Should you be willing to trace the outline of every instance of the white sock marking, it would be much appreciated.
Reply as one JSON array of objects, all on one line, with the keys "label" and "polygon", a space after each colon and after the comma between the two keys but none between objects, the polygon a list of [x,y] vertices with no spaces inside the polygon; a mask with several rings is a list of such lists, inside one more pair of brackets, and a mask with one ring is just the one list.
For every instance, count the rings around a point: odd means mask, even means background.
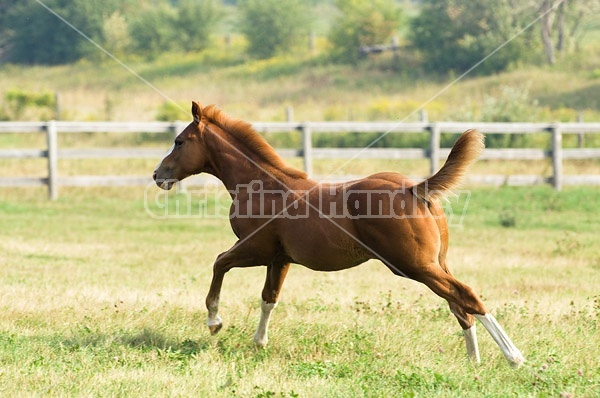
[{"label": "white sock marking", "polygon": [[480,356],[479,352],[478,345],[476,330],[476,324],[473,324],[469,329],[463,330],[463,332],[466,344],[467,353],[470,359],[474,360],[478,365],[480,362]]},{"label": "white sock marking", "polygon": [[222,324],[222,320],[220,316],[218,315],[217,314],[214,318],[210,318],[210,316],[207,320],[207,326],[209,327],[218,325]]},{"label": "white sock marking", "polygon": [[494,317],[490,313],[483,315],[473,314],[484,326],[498,345],[506,358],[514,368],[517,368],[525,362],[525,359],[521,353],[513,343]]},{"label": "white sock marking", "polygon": [[270,319],[271,314],[273,310],[277,305],[277,303],[267,303],[263,300],[261,300],[261,315],[258,327],[254,336],[254,340],[255,344],[261,347],[265,347],[268,342],[268,327]]}]

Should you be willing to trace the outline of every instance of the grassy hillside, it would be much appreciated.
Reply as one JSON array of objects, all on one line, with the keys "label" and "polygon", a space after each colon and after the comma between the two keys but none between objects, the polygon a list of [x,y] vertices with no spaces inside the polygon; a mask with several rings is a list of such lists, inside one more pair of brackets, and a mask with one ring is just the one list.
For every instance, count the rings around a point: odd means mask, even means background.
[{"label": "grassy hillside", "polygon": [[[189,104],[192,99],[217,104],[231,115],[248,120],[259,121],[285,120],[285,107],[293,107],[295,120],[417,120],[420,114],[416,111],[423,104],[430,120],[487,120],[491,115],[508,117],[516,121],[575,121],[581,115],[585,121],[600,121],[600,59],[592,50],[598,47],[592,40],[576,54],[579,59],[565,59],[553,67],[521,67],[499,75],[464,79],[446,88],[455,77],[427,77],[410,70],[393,71],[385,67],[391,61],[384,57],[367,60],[358,67],[326,64],[321,55],[302,54],[297,57],[282,57],[264,61],[248,61],[240,54],[244,44],[235,39],[230,48],[223,50],[211,49],[201,54],[167,55],[154,61],[128,60],[127,65],[155,87],[150,87],[112,60],[105,59],[94,63],[88,61],[66,66],[34,67],[0,66],[0,100],[8,90],[17,88],[26,92],[59,92],[62,118],[76,120],[154,120],[161,114],[168,119],[189,120]],[[427,161],[379,160],[356,160],[338,170],[347,160],[315,160],[314,170],[317,175],[327,175],[336,169],[338,174],[364,175],[383,170],[392,170],[414,176],[425,176],[429,172]],[[120,160],[63,160],[59,162],[60,175],[115,174],[149,175],[158,159]],[[108,134],[60,135],[59,146],[64,148],[152,146],[168,149],[170,137],[153,137],[141,133],[136,135]],[[549,160],[516,162],[480,161],[474,167],[472,174],[552,174]],[[0,164],[3,174],[9,176],[46,176],[44,159],[4,159]],[[45,148],[45,137],[41,134],[2,134],[0,138],[0,148]],[[600,169],[600,160],[565,160],[565,174],[597,174]],[[49,110],[30,108],[25,113],[26,118],[50,117]],[[532,136],[537,147],[549,149],[548,137]],[[600,135],[586,137],[584,143],[590,147],[600,147]],[[575,147],[577,136],[568,136],[563,140],[566,147]],[[297,136],[295,142],[274,143],[282,147],[300,145]],[[180,108],[165,105],[167,98],[176,102]],[[315,133],[315,146],[325,145]],[[291,159],[292,164],[301,168],[300,159]]]},{"label": "grassy hillside", "polygon": [[[410,55],[401,54],[395,62],[386,54],[374,56],[355,67],[331,64],[327,59],[327,46],[321,30],[316,54],[302,53],[260,61],[250,60],[244,55],[245,42],[237,35],[228,46],[222,37],[203,53],[166,54],[154,60],[128,59],[122,60],[133,73],[99,52],[94,60],[55,67],[0,65],[0,116],[14,113],[6,96],[9,91],[59,94],[60,118],[68,120],[189,120],[190,100],[198,100],[205,104],[215,103],[232,116],[252,121],[276,121],[286,119],[286,107],[292,108],[294,120],[373,120],[414,121],[420,118],[420,109],[426,112],[429,120],[490,121],[577,121],[600,121],[600,32],[590,33],[578,48],[552,66],[516,65],[505,73],[483,77],[467,77],[451,85],[457,76],[432,76],[421,73]],[[136,135],[108,134],[61,135],[58,142],[61,148],[149,146],[167,148],[172,137],[155,137],[141,133]],[[59,164],[61,175],[95,174],[109,171],[119,174],[148,174],[156,160],[96,160],[61,160]],[[427,175],[427,161],[378,160],[356,161],[338,171],[342,174],[366,174],[382,170],[396,170],[408,175]],[[484,161],[477,163],[472,173],[536,174],[549,175],[551,169],[548,160],[512,162]],[[41,159],[17,160],[4,159],[0,164],[3,174],[12,176],[45,175],[45,162]],[[40,134],[2,134],[0,138],[0,148],[45,148],[45,138]],[[567,174],[598,173],[600,161],[596,160],[564,161]],[[328,174],[347,161],[326,159],[315,161],[315,174]],[[53,109],[29,107],[23,113],[23,119],[47,119],[53,117]],[[300,146],[299,137],[268,136],[274,145],[281,147]],[[548,149],[550,145],[547,135],[529,135],[526,145]],[[427,145],[427,134],[410,136],[409,146]],[[315,146],[331,145],[331,134],[313,136]],[[600,148],[600,135],[585,137],[584,146]],[[565,147],[577,146],[577,136],[571,135],[564,138]],[[443,146],[450,146],[453,140],[442,136]],[[294,165],[301,166],[299,159],[292,159]]]},{"label": "grassy hillside", "polygon": [[[524,118],[543,121],[575,121],[579,114],[587,121],[600,121],[600,60],[597,41],[591,34],[587,41],[552,67],[517,66],[508,72],[488,77],[466,78],[448,88],[455,77],[425,76],[415,68],[415,61],[402,53],[394,65],[387,55],[374,56],[357,67],[333,65],[325,61],[327,49],[324,40],[318,40],[319,52],[315,55],[307,53],[261,61],[247,60],[243,54],[244,42],[238,37],[227,47],[222,38],[210,49],[198,54],[166,54],[152,61],[125,59],[126,65],[154,86],[150,87],[124,68],[102,54],[92,61],[83,61],[73,65],[45,67],[0,66],[0,108],[8,113],[5,92],[15,89],[31,92],[60,93],[61,118],[73,120],[155,120],[167,98],[187,109],[192,98],[205,103],[215,103],[240,118],[265,121],[285,119],[285,106],[293,107],[296,120],[416,120],[419,114],[412,114],[423,104],[431,120],[480,120],[491,112],[497,112],[498,102],[512,104],[513,108],[506,111],[515,119]],[[33,119],[49,115],[31,110],[25,116]],[[188,114],[172,112],[171,116],[186,119]]]}]

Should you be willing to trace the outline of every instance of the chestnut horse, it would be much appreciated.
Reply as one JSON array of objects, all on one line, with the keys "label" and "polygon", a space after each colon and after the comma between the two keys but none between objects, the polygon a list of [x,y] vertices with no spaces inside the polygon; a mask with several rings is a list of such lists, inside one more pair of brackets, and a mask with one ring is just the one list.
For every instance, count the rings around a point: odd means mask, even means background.
[{"label": "chestnut horse", "polygon": [[317,271],[336,271],[356,266],[370,259],[378,259],[395,274],[423,283],[439,296],[445,299],[463,330],[468,356],[479,363],[475,318],[487,329],[511,365],[517,367],[524,362],[523,356],[471,288],[455,278],[447,267],[448,231],[446,219],[439,200],[457,188],[468,167],[483,151],[483,136],[475,130],[468,130],[458,138],[445,164],[435,175],[417,184],[397,173],[387,172],[378,173],[359,180],[338,184],[319,183],[308,178],[305,173],[286,165],[271,147],[245,122],[228,117],[213,105],[205,107],[192,101],[193,121],[177,136],[171,149],[154,171],[153,177],[159,187],[170,190],[174,183],[194,174],[205,172],[213,175],[223,182],[233,199],[230,215],[231,226],[238,240],[230,249],[218,256],[214,264],[212,281],[206,300],[209,330],[213,335],[221,329],[222,321],[218,314],[220,293],[225,273],[235,267],[267,266],[266,279],[262,292],[261,317],[253,341],[259,346],[266,347],[268,323],[291,263],[296,263]]}]

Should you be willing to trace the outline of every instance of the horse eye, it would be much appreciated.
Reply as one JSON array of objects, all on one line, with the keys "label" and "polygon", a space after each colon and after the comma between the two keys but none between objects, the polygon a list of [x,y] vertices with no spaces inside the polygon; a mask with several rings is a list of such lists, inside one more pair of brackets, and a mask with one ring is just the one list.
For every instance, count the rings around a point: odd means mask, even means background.
[{"label": "horse eye", "polygon": [[181,140],[175,140],[174,144],[176,148],[181,147],[183,145],[183,141]]}]

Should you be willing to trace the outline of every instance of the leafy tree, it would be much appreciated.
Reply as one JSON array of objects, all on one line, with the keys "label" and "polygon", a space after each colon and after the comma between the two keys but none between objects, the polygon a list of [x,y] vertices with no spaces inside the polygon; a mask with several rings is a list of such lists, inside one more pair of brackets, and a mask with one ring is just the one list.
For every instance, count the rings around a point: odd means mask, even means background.
[{"label": "leafy tree", "polygon": [[[488,0],[474,2],[469,0],[424,0],[420,15],[412,20],[411,42],[423,55],[424,68],[436,72],[444,73],[450,71],[460,73],[466,71],[509,40],[520,29],[521,21],[509,2]],[[526,32],[508,43],[478,67],[472,73],[487,74],[506,69],[510,63],[524,56],[527,36],[531,32]]]},{"label": "leafy tree", "polygon": [[205,49],[209,43],[210,35],[214,30],[216,25],[224,14],[219,4],[214,0],[181,0],[174,5],[165,1],[160,1],[150,6],[142,7],[128,22],[130,40],[132,52],[151,58],[163,52],[180,50],[189,51],[199,51]]},{"label": "leafy tree", "polygon": [[13,32],[9,27],[9,11],[13,8],[16,3],[16,0],[0,0],[0,58],[1,60],[6,51],[10,43]]},{"label": "leafy tree", "polygon": [[[152,57],[162,52],[178,50],[193,51],[203,50],[208,44],[210,35],[223,13],[218,0],[48,0],[44,2],[51,11],[34,1],[0,0],[0,59],[27,64],[56,64],[72,62],[95,53],[97,49],[68,25],[66,21],[111,52],[118,56],[133,53]],[[51,12],[58,14],[64,21]]]},{"label": "leafy tree", "polygon": [[307,34],[310,26],[310,15],[304,2],[300,0],[239,0],[238,4],[240,11],[240,29],[249,42],[248,53],[252,56],[262,59],[270,58],[279,52],[291,52],[301,37]]},{"label": "leafy tree", "polygon": [[595,26],[589,23],[597,19],[600,8],[600,0],[586,0],[570,1],[566,0],[562,1],[556,0],[531,0],[533,7],[543,13],[540,23],[541,40],[544,48],[546,59],[549,64],[555,64],[557,56],[564,54],[570,45],[576,43],[589,29]]},{"label": "leafy tree", "polygon": [[178,34],[182,47],[186,51],[199,51],[204,49],[208,46],[210,37],[220,19],[224,17],[224,11],[215,0],[181,0],[178,6],[177,25],[179,29]]},{"label": "leafy tree", "polygon": [[332,58],[337,61],[348,63],[356,63],[360,56],[360,46],[381,44],[387,41],[398,28],[401,21],[402,14],[393,0],[373,0],[369,1],[359,0],[336,0],[336,5],[341,14],[334,23],[330,35],[330,39],[333,45]]},{"label": "leafy tree", "polygon": [[[13,62],[28,64],[59,64],[73,62],[87,55],[96,50],[91,44],[63,21],[36,2],[15,2],[7,8],[7,12],[3,18],[4,32],[9,35],[9,43],[4,43],[8,59]],[[103,18],[113,2],[92,2],[85,0],[49,0],[44,3],[64,19],[90,37],[101,42]]]},{"label": "leafy tree", "polygon": [[153,6],[144,7],[132,16],[128,23],[128,27],[131,44],[131,51],[137,54],[152,58],[161,53],[169,51],[178,43],[178,37],[175,27],[177,24],[177,14],[175,9],[171,5],[161,2]]},{"label": "leafy tree", "polygon": [[122,57],[127,53],[127,49],[131,47],[131,42],[129,34],[127,21],[124,15],[120,11],[115,11],[104,20],[103,25],[103,36],[104,38],[103,47],[113,55],[118,57]]}]

